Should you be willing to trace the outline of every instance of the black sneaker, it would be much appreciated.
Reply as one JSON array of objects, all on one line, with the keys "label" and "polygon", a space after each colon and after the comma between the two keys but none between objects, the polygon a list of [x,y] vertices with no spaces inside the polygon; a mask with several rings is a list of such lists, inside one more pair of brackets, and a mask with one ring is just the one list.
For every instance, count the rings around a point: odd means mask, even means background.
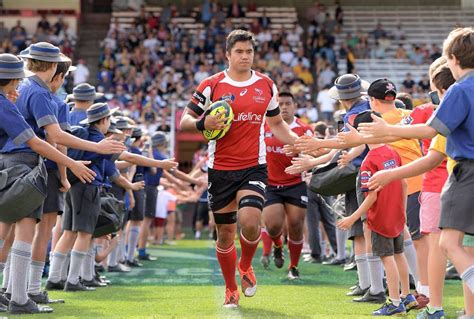
[{"label": "black sneaker", "polygon": [[383,291],[377,294],[372,294],[368,288],[366,292],[362,297],[352,299],[354,302],[365,303],[372,303],[381,304],[385,303],[387,299],[385,293]]},{"label": "black sneaker", "polygon": [[156,261],[157,259],[157,257],[150,256],[149,254],[147,254],[140,256],[139,254],[138,259],[138,260],[149,261]]},{"label": "black sneaker", "polygon": [[288,275],[288,279],[291,280],[295,280],[300,278],[299,274],[299,270],[295,267],[291,267],[289,270]]},{"label": "black sneaker", "polygon": [[346,293],[346,296],[354,296],[352,297],[360,296],[364,296],[366,294],[370,287],[365,289],[360,288],[360,287],[358,284],[357,286],[350,291],[351,292]]},{"label": "black sneaker", "polygon": [[351,262],[351,263],[344,265],[344,271],[352,271],[357,270],[357,266],[356,262]]},{"label": "black sneaker", "polygon": [[101,283],[103,282],[98,281],[94,278],[91,280],[82,280],[83,285],[87,286],[88,287],[105,287],[108,285],[105,283]]},{"label": "black sneaker", "polygon": [[453,265],[450,265],[446,270],[445,279],[448,280],[459,280],[461,279],[456,269]]},{"label": "black sneaker", "polygon": [[126,272],[130,272],[131,270],[130,268],[119,263],[115,266],[108,266],[107,269],[108,272],[117,272],[121,273]]},{"label": "black sneaker", "polygon": [[284,258],[283,247],[274,247],[273,250],[273,257],[274,263],[277,268],[282,268],[284,264]]},{"label": "black sneaker", "polygon": [[126,261],[125,264],[126,266],[131,267],[143,267],[143,264],[139,263],[138,260],[134,259],[131,261]]},{"label": "black sneaker", "polygon": [[60,303],[64,303],[66,302],[62,299],[50,299],[47,292],[45,291],[43,291],[38,294],[28,294],[28,297],[37,304],[49,304]]},{"label": "black sneaker", "polygon": [[8,312],[8,306],[6,306],[2,304],[0,304],[0,313],[4,312]]},{"label": "black sneaker", "polygon": [[47,290],[63,290],[65,285],[65,283],[64,281],[60,281],[56,283],[51,281],[47,281],[45,288]]},{"label": "black sneaker", "polygon": [[35,302],[30,299],[29,298],[27,302],[26,303],[22,305],[18,304],[13,301],[10,302],[8,310],[10,314],[26,314],[45,313],[51,313],[53,312],[53,308],[46,306],[38,306]]},{"label": "black sneaker", "polygon": [[10,300],[11,299],[7,297],[5,293],[0,293],[0,305],[2,305],[8,307]]},{"label": "black sneaker", "polygon": [[67,281],[64,288],[64,291],[70,292],[83,291],[95,291],[96,289],[92,287],[88,287],[83,284],[82,284],[79,280],[77,284],[73,284]]},{"label": "black sneaker", "polygon": [[104,266],[100,264],[101,265],[95,265],[95,271],[98,272],[105,272],[105,270],[106,270]]}]

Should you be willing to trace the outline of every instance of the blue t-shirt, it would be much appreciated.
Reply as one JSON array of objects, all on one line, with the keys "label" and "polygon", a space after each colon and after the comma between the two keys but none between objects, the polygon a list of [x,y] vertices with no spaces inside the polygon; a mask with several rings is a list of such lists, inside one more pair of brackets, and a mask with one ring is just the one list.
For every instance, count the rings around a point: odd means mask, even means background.
[{"label": "blue t-shirt", "polygon": [[[33,76],[23,80],[19,87],[19,97],[16,102],[18,109],[28,124],[39,138],[45,140],[45,131],[43,127],[51,124],[58,123],[56,115],[57,108],[52,95],[47,85],[37,76]],[[10,138],[2,149],[2,153],[16,153],[21,152],[36,153],[25,144],[16,145]]]},{"label": "blue t-shirt", "polygon": [[73,108],[70,113],[70,122],[71,126],[79,126],[81,121],[87,118],[87,115],[86,110],[81,109]]},{"label": "blue t-shirt", "polygon": [[0,149],[3,148],[9,139],[16,145],[23,144],[35,136],[35,135],[32,129],[27,123],[15,105],[10,101],[5,96],[1,90],[0,93],[0,106],[1,110],[0,133]]},{"label": "blue t-shirt", "polygon": [[[91,184],[96,186],[100,186],[104,185],[106,176],[105,171],[106,167],[106,160],[115,161],[121,154],[101,154],[85,151],[82,160],[87,161],[91,161],[90,167],[96,174],[95,178]],[[88,129],[89,131],[89,135],[87,140],[93,142],[97,143],[101,141],[105,138],[104,134],[95,127],[91,125]]]},{"label": "blue t-shirt", "polygon": [[[351,107],[346,113],[343,118],[344,124],[350,124],[352,127],[354,124],[354,120],[357,115],[362,112],[371,109],[369,101],[363,99],[355,104],[351,106]],[[365,151],[359,156],[355,158],[352,162],[353,166],[360,167],[362,163],[368,152],[368,148],[366,147]],[[348,131],[348,129],[345,125],[343,131]]]},{"label": "blue t-shirt", "polygon": [[112,186],[112,182],[114,182],[120,175],[120,174],[114,162],[110,160],[106,160],[104,164],[104,168],[105,180],[103,184],[103,187],[110,189]]},{"label": "blue t-shirt", "polygon": [[[160,168],[156,168],[156,174],[151,174],[151,170],[147,168],[146,170],[145,168],[145,185],[148,186],[159,186],[161,177],[163,172],[164,171]],[[166,159],[162,153],[155,149],[153,149],[153,158],[157,160],[162,160]]]},{"label": "blue t-shirt", "polygon": [[[67,131],[70,130],[71,125],[70,127],[69,109],[68,105],[56,95],[53,94],[52,97],[56,105],[56,116],[60,127],[63,131]],[[57,166],[58,167],[56,163],[50,160],[45,160],[45,164],[48,169],[57,169]]]},{"label": "blue t-shirt", "polygon": [[447,137],[446,151],[447,155],[457,161],[465,159],[474,159],[474,101],[473,97],[474,87],[474,70],[460,79],[448,89],[444,98],[440,105],[427,124],[433,128],[443,136]]},{"label": "blue t-shirt", "polygon": [[[135,174],[132,180],[132,182],[137,182],[136,178],[137,174],[141,174],[142,176],[142,180],[143,180],[145,172],[145,167],[141,166],[136,166],[136,169]],[[130,146],[130,152],[134,154],[142,155],[142,152],[139,148],[134,146]]]}]

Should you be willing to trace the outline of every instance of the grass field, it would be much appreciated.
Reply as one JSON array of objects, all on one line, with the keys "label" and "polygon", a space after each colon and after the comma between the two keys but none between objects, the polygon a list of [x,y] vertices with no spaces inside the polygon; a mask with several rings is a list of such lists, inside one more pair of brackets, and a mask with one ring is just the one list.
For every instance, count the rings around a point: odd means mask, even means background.
[{"label": "grass field", "polygon": [[[183,240],[176,246],[151,247],[150,252],[160,258],[154,262],[146,262],[143,268],[136,268],[130,273],[125,275],[113,273],[107,275],[114,285],[91,292],[72,293],[56,292],[49,293],[52,298],[65,298],[66,304],[54,306],[55,310],[53,314],[33,316],[40,318],[71,318],[75,317],[92,318],[150,318],[154,317],[197,318],[205,317],[246,318],[281,318],[285,317],[302,318],[369,318],[376,305],[363,305],[353,303],[350,298],[345,296],[348,287],[356,282],[356,272],[343,272],[339,267],[301,263],[300,267],[301,281],[289,282],[286,278],[286,270],[273,268],[265,271],[258,261],[261,251],[257,252],[254,264],[259,286],[256,296],[252,298],[241,297],[240,307],[234,310],[222,308],[224,288],[212,241],[199,241]],[[462,293],[459,281],[449,281],[446,286],[445,292],[448,318],[455,318],[455,312],[462,307]],[[414,318],[416,313],[410,313],[408,318]]]}]

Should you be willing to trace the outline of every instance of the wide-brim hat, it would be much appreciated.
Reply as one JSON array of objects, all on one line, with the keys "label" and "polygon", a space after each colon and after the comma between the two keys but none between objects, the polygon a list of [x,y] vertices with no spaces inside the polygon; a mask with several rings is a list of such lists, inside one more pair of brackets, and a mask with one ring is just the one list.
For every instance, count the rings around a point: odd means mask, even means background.
[{"label": "wide-brim hat", "polygon": [[47,42],[39,42],[29,46],[27,49],[22,51],[19,56],[25,58],[48,62],[54,63],[61,62],[67,62],[71,60],[68,57],[60,54],[61,53],[59,48]]},{"label": "wide-brim hat", "polygon": [[5,53],[0,55],[0,79],[19,79],[29,77],[35,74],[30,71],[25,69],[24,61],[12,54]]},{"label": "wide-brim hat", "polygon": [[82,83],[77,85],[77,86],[73,88],[73,93],[67,96],[68,100],[70,100],[93,101],[103,97],[105,95],[102,93],[97,93],[95,87],[87,83]]},{"label": "wide-brim hat", "polygon": [[80,124],[89,124],[93,123],[102,119],[113,115],[118,109],[118,107],[114,108],[115,109],[110,109],[107,103],[98,103],[91,105],[87,110],[87,118],[81,121]]},{"label": "wide-brim hat", "polygon": [[122,117],[116,117],[115,119],[117,128],[121,130],[130,129],[136,128],[135,127],[135,126],[130,124],[126,117]]},{"label": "wide-brim hat", "polygon": [[367,81],[363,80],[356,74],[344,74],[336,79],[333,87],[329,89],[328,96],[336,100],[348,100],[356,98],[362,96],[362,92],[366,92],[371,84]]},{"label": "wide-brim hat", "polygon": [[109,133],[119,134],[123,134],[123,132],[118,129],[117,130],[116,123],[115,121],[111,121],[110,125],[107,131]]},{"label": "wide-brim hat", "polygon": [[167,142],[167,137],[165,133],[161,132],[157,132],[153,134],[151,138],[151,143],[152,147],[156,147],[158,146],[165,145]]},{"label": "wide-brim hat", "polygon": [[143,135],[143,130],[141,128],[137,127],[136,127],[134,128],[133,129],[132,134],[132,138],[141,138]]}]

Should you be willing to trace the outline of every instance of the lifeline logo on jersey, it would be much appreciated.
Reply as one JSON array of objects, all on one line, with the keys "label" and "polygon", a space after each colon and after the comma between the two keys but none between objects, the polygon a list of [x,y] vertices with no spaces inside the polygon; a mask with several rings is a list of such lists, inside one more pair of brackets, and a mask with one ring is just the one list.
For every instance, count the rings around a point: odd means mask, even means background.
[{"label": "lifeline logo on jersey", "polygon": [[263,117],[264,116],[260,114],[256,114],[252,112],[248,112],[244,113],[239,113],[236,115],[234,115],[234,122],[247,121],[248,121],[253,124],[261,124]]}]

